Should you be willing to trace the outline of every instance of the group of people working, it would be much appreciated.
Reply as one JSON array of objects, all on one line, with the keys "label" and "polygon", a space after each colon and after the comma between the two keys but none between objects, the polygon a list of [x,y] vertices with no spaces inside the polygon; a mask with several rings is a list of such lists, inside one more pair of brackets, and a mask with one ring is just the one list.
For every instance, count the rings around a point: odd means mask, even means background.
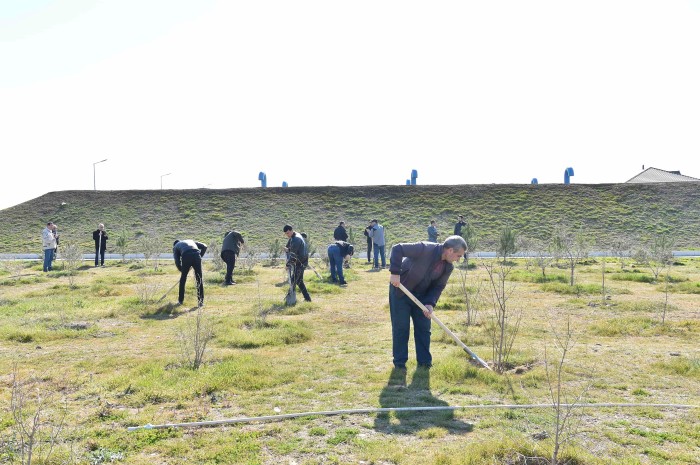
[{"label": "group of people working", "polygon": [[[389,262],[390,280],[389,297],[392,332],[393,365],[398,369],[405,369],[408,358],[408,344],[412,320],[417,363],[421,367],[431,367],[432,357],[430,352],[431,314],[454,268],[453,263],[465,254],[468,245],[460,234],[466,223],[460,214],[453,234],[441,243],[436,242],[439,234],[434,220],[428,228],[428,241],[395,244],[391,249]],[[207,250],[206,244],[190,239],[173,241],[173,257],[177,268],[181,273],[179,284],[178,306],[184,303],[186,281],[190,269],[194,270],[199,307],[204,305],[204,292],[201,261]],[[291,278],[291,286],[298,287],[306,302],[312,300],[304,281],[304,271],[308,266],[308,249],[304,234],[296,232],[288,223],[282,230],[288,240],[283,249],[287,258],[286,264]],[[347,242],[348,235],[342,220],[334,232],[334,241],[327,249],[332,282],[346,286],[343,271],[344,265],[354,253],[354,246]],[[245,241],[239,232],[232,230],[224,234],[220,256],[226,264],[225,285],[234,285],[233,276],[236,260]],[[382,269],[386,267],[384,227],[374,218],[365,229],[364,233],[367,238],[367,259],[370,264],[370,253],[374,251],[373,271],[378,271],[380,256]],[[44,271],[51,271],[59,239],[56,225],[50,221],[42,232],[44,255]],[[98,229],[92,233],[95,244],[95,266],[104,266],[104,256],[108,238],[103,224],[99,224]],[[424,305],[425,311],[417,305],[399,288],[401,284]]]}]

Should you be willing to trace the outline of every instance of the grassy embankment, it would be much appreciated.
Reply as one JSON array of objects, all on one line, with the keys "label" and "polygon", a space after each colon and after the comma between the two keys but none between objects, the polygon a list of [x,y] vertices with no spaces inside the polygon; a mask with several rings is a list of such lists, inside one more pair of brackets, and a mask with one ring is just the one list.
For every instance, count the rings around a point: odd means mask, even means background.
[{"label": "grassy embankment", "polygon": [[129,251],[141,252],[137,239],[146,235],[158,237],[163,252],[169,252],[174,238],[192,237],[207,242],[233,227],[242,232],[250,248],[265,252],[275,239],[282,238],[281,230],[284,223],[292,223],[298,230],[307,232],[320,246],[331,239],[333,229],[342,218],[352,228],[358,242],[363,243],[362,230],[369,219],[377,217],[386,228],[389,242],[424,240],[429,221],[436,218],[442,238],[451,233],[457,214],[464,214],[485,242],[496,238],[502,226],[509,225],[523,237],[538,239],[547,236],[555,225],[569,225],[574,228],[581,227],[604,249],[616,238],[640,242],[665,232],[676,239],[678,248],[697,249],[700,242],[700,183],[669,183],[661,184],[552,185],[371,186],[357,187],[308,187],[288,188],[170,191],[68,191],[51,193],[16,206],[0,211],[0,253],[41,252],[40,232],[48,220],[58,223],[62,240],[80,243],[87,253],[93,249],[91,233],[103,221],[110,236],[109,251],[113,253],[117,234],[125,230],[130,240]]}]

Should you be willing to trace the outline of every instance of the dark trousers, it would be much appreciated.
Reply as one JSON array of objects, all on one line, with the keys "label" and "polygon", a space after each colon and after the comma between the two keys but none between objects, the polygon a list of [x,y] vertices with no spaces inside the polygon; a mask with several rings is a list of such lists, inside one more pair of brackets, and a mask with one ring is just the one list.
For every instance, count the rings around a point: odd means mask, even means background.
[{"label": "dark trousers", "polygon": [[389,295],[390,313],[392,328],[392,338],[393,362],[396,367],[404,367],[408,359],[408,344],[410,333],[410,321],[413,320],[413,324],[416,356],[418,364],[428,366],[432,365],[432,357],[430,353],[431,319],[425,317],[422,310],[414,303],[399,289],[390,285]]},{"label": "dark trousers", "polygon": [[225,278],[225,283],[229,283],[233,281],[233,273],[235,266],[236,259],[236,255],[234,251],[230,250],[226,250],[221,252],[221,259],[225,262],[227,266]]},{"label": "dark trousers", "polygon": [[372,247],[373,243],[372,238],[368,238],[367,241],[367,262],[370,263],[371,263],[371,259]]},{"label": "dark trousers", "polygon": [[310,301],[311,299],[304,282],[303,279],[305,267],[302,265],[295,265],[297,266],[292,266],[292,270],[293,274],[292,276],[294,285],[298,287],[306,301]]},{"label": "dark trousers", "polygon": [[104,265],[104,261],[105,249],[99,250],[96,246],[95,251],[95,266],[98,266],[98,259],[101,260],[99,264]]},{"label": "dark trousers", "polygon": [[179,296],[178,300],[180,304],[184,302],[185,288],[188,273],[191,267],[193,269],[196,281],[198,302],[200,305],[203,304],[204,298],[204,292],[202,276],[201,256],[199,252],[185,252],[181,258],[181,274],[179,286]]}]

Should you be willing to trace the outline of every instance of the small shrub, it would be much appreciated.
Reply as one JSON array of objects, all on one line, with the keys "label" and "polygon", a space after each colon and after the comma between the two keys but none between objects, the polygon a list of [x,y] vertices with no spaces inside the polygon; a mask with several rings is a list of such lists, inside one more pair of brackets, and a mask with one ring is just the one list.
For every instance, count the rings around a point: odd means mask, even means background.
[{"label": "small shrub", "polygon": [[148,305],[156,300],[156,296],[161,288],[159,284],[144,279],[136,284],[134,287],[139,303],[143,305]]},{"label": "small shrub", "polygon": [[197,311],[195,318],[188,318],[185,327],[178,332],[178,337],[180,344],[183,365],[195,370],[199,369],[203,362],[206,350],[208,344],[214,336],[213,325],[209,318],[203,312],[201,306]]}]

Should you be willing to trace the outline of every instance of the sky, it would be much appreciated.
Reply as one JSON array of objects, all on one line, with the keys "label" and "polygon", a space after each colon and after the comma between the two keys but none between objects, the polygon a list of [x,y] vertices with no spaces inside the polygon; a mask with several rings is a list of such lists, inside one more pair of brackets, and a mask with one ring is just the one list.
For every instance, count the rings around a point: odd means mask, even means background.
[{"label": "sky", "polygon": [[268,186],[403,185],[417,169],[417,184],[495,184],[563,183],[566,168],[574,168],[573,184],[621,183],[651,166],[700,178],[700,0],[474,1],[373,1],[57,0],[0,0],[0,209],[60,190],[177,189],[259,187],[258,173],[266,173]]}]

